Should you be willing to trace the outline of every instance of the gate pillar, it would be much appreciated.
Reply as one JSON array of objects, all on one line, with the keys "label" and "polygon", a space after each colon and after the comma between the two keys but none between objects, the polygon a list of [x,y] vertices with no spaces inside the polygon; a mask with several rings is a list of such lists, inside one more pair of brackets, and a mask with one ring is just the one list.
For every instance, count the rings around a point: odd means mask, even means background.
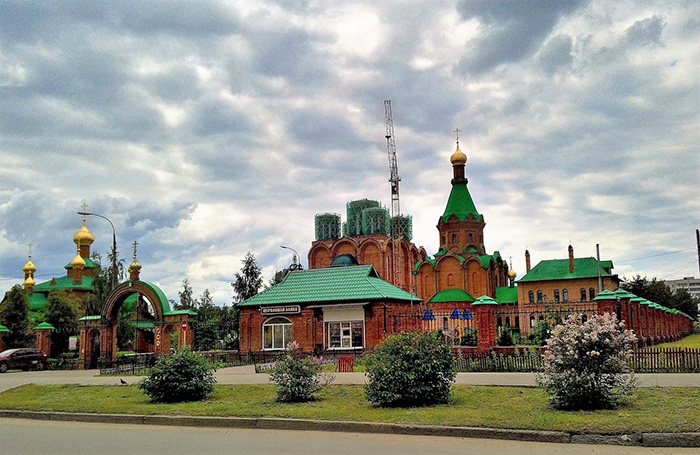
[{"label": "gate pillar", "polygon": [[475,301],[472,305],[476,307],[477,331],[478,340],[477,343],[477,353],[486,353],[493,349],[496,342],[496,325],[494,319],[494,311],[498,304],[490,296],[482,296]]}]

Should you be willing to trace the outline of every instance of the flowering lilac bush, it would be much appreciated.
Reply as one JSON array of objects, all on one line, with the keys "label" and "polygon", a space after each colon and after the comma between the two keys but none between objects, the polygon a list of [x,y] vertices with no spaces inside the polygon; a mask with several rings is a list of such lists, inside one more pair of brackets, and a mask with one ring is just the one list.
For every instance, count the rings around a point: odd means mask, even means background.
[{"label": "flowering lilac bush", "polygon": [[276,384],[277,402],[302,402],[314,399],[314,394],[320,390],[332,380],[332,375],[322,372],[322,359],[303,355],[299,345],[296,341],[291,341],[287,346],[284,358],[278,361],[270,372],[270,380]]},{"label": "flowering lilac bush", "polygon": [[596,315],[584,323],[580,314],[569,315],[564,323],[554,328],[552,336],[547,342],[544,357],[544,372],[537,375],[538,384],[550,394],[550,401],[555,408],[570,410],[615,408],[636,392],[637,381],[627,365],[632,355],[632,346],[637,339],[631,331],[624,330],[614,314]]}]

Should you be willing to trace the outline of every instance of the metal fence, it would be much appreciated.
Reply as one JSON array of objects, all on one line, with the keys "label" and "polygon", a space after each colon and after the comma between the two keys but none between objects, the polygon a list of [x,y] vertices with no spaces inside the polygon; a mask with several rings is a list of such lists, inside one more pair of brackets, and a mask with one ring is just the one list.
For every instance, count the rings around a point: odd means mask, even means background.
[{"label": "metal fence", "polygon": [[452,312],[444,312],[438,313],[429,308],[424,312],[419,314],[403,315],[390,315],[389,332],[395,334],[416,331],[428,332],[437,331],[443,334],[447,343],[451,345],[462,346],[476,346],[477,342],[477,331],[475,317],[473,313],[468,310],[460,310],[455,308]]}]

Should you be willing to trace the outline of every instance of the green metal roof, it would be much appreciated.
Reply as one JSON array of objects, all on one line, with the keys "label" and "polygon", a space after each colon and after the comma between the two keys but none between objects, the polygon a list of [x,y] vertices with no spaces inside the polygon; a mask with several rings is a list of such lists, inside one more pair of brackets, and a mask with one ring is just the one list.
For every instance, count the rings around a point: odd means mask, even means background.
[{"label": "green metal roof", "polygon": [[475,301],[475,298],[465,291],[461,289],[446,289],[437,293],[430,299],[428,303],[458,302],[471,302]]},{"label": "green metal roof", "polygon": [[502,304],[509,303],[517,303],[518,299],[517,286],[505,286],[503,287],[495,287],[495,299],[498,303]]},{"label": "green metal roof", "polygon": [[40,310],[45,307],[48,303],[47,299],[45,294],[34,292],[28,296],[29,300],[29,311],[36,311]]},{"label": "green metal roof", "polygon": [[[574,259],[574,268],[573,272],[569,272],[569,259],[555,260],[544,260],[539,263],[517,282],[529,282],[553,280],[575,279],[597,277],[598,273],[597,260],[593,257]],[[611,269],[613,268],[612,261],[601,261],[601,275],[604,277],[612,276]]]},{"label": "green metal roof", "polygon": [[238,304],[238,307],[261,306],[323,302],[336,303],[358,301],[370,301],[385,300],[410,302],[421,300],[416,297],[380,279],[371,264],[354,266],[338,267],[292,271],[278,284]]},{"label": "green metal roof", "polygon": [[[53,280],[44,282],[36,285],[33,287],[34,292],[48,292],[52,290],[61,289],[66,290],[77,289],[90,290],[92,287],[92,283],[93,277],[87,276],[82,277],[81,284],[74,284],[73,278],[66,276],[64,277],[54,278]],[[55,280],[55,284],[51,283]]]},{"label": "green metal roof", "polygon": [[[88,258],[82,258],[85,262],[85,266],[82,268],[97,268],[97,266],[92,259]],[[73,268],[70,262],[63,267],[66,269],[71,269]]]},{"label": "green metal roof", "polygon": [[55,330],[55,327],[50,324],[47,322],[42,322],[42,323],[38,325],[33,329],[38,330],[47,330],[45,329]]},{"label": "green metal roof", "polygon": [[472,304],[475,305],[498,305],[498,303],[490,297],[485,295],[480,297]]},{"label": "green metal roof", "polygon": [[[167,298],[163,292],[158,286],[153,283],[144,281],[137,280],[133,280],[133,283],[138,283],[142,284],[154,293],[158,299],[158,303],[160,306],[164,315],[172,314],[169,302]],[[127,299],[131,298],[131,295]],[[151,302],[155,304],[156,302]]]},{"label": "green metal roof", "polygon": [[477,221],[482,221],[483,217],[477,210],[469,192],[466,184],[455,184],[452,187],[445,210],[441,218],[444,223],[454,214],[459,220],[464,221],[471,214]]}]

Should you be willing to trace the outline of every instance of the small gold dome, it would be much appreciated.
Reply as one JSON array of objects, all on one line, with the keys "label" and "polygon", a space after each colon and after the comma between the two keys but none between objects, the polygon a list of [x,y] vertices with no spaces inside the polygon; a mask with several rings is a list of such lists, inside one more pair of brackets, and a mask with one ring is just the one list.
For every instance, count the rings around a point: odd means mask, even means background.
[{"label": "small gold dome", "polygon": [[71,266],[75,269],[82,269],[84,268],[86,264],[84,260],[80,255],[81,254],[77,254],[75,258],[71,261]]},{"label": "small gold dome", "polygon": [[465,165],[467,161],[467,156],[459,149],[459,145],[457,145],[456,151],[453,153],[450,159],[452,165]]},{"label": "small gold dome", "polygon": [[23,284],[25,288],[30,286],[34,286],[35,282],[33,278],[30,276],[28,276],[25,280]]},{"label": "small gold dome", "polygon": [[30,257],[27,262],[23,267],[22,270],[24,273],[28,273],[31,274],[35,272],[36,272],[36,267],[32,262]]},{"label": "small gold dome", "polygon": [[85,219],[83,219],[83,225],[81,229],[74,234],[73,240],[76,245],[85,245],[89,246],[94,242],[95,238],[93,234],[86,228]]},{"label": "small gold dome", "polygon": [[134,271],[140,271],[142,267],[142,266],[138,261],[135,256],[134,256],[133,260],[128,269],[128,270],[130,273]]},{"label": "small gold dome", "polygon": [[508,273],[508,277],[512,280],[516,278],[517,274],[512,268],[511,268]]}]

